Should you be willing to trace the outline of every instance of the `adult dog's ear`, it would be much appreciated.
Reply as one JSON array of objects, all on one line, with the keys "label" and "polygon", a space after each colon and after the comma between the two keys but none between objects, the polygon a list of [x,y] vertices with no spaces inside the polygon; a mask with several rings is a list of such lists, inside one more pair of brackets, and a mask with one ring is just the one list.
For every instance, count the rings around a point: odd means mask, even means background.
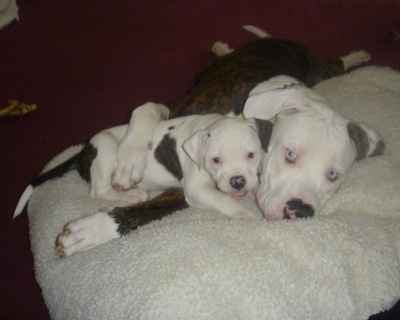
[{"label": "adult dog's ear", "polygon": [[348,133],[351,139],[354,143],[356,150],[356,161],[367,157],[371,157],[384,154],[385,149],[385,145],[382,139],[377,132],[363,124],[358,124],[349,120],[347,127]]},{"label": "adult dog's ear", "polygon": [[199,170],[202,168],[203,158],[203,151],[205,142],[210,136],[210,134],[205,130],[199,130],[184,142],[182,146],[184,150],[188,155],[198,166]]},{"label": "adult dog's ear", "polygon": [[254,126],[255,130],[258,134],[261,144],[261,146],[264,152],[268,152],[268,148],[272,133],[273,125],[272,121],[255,118],[253,119]]},{"label": "adult dog's ear", "polygon": [[318,105],[318,113],[323,109],[327,109],[326,104],[326,100],[318,93],[305,87],[297,80],[293,78],[285,76],[279,76],[261,83],[260,83],[250,92],[243,109],[243,114],[244,118],[251,118],[268,119],[272,120],[277,115],[290,115],[299,112],[315,112],[313,107],[314,103]]}]

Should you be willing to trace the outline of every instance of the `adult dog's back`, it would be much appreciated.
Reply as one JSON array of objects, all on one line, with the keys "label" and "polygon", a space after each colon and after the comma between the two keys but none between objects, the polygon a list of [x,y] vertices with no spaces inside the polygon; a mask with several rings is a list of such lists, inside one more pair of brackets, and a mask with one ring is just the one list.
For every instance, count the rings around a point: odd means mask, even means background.
[{"label": "adult dog's back", "polygon": [[361,51],[360,60],[356,59],[350,64],[346,63],[347,57],[355,55],[354,54],[341,58],[325,61],[321,59],[303,44],[294,41],[263,37],[255,40],[225,55],[217,57],[197,73],[192,87],[184,97],[167,103],[172,116],[178,116],[190,114],[215,112],[224,113],[233,112],[238,115],[243,111],[243,107],[250,91],[259,83],[278,75],[286,75],[296,78],[310,87],[321,81],[344,73],[349,68],[370,59],[366,53]]}]

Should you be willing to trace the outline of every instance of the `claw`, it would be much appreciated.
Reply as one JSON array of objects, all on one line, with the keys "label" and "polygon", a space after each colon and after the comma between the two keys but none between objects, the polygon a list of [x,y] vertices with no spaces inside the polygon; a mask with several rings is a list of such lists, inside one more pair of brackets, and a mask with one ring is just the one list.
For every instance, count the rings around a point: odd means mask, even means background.
[{"label": "claw", "polygon": [[124,189],[123,188],[122,186],[118,184],[114,184],[113,187],[113,188],[116,192],[120,192]]},{"label": "claw", "polygon": [[67,227],[64,227],[63,230],[63,232],[59,235],[60,237],[60,235],[63,236],[71,234],[71,230]]},{"label": "claw", "polygon": [[[55,255],[61,258],[63,258],[67,255],[65,255],[64,246],[61,244],[57,244],[54,251]],[[57,237],[57,241],[58,243],[58,239]]]},{"label": "claw", "polygon": [[66,255],[64,250],[64,246],[61,242],[60,244],[59,238],[62,236],[65,236],[71,234],[71,230],[66,226],[62,229],[64,230],[58,235],[56,239],[54,252],[57,257],[64,258]]}]

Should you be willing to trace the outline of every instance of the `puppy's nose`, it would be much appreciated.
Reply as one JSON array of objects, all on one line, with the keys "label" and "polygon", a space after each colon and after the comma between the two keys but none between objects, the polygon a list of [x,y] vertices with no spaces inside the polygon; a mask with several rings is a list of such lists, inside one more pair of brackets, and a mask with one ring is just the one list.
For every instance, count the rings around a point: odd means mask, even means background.
[{"label": "puppy's nose", "polygon": [[230,185],[235,189],[239,190],[243,188],[246,184],[246,179],[242,176],[235,176],[230,179]]},{"label": "puppy's nose", "polygon": [[[297,218],[303,218],[312,217],[314,214],[314,209],[311,205],[304,203],[301,199],[295,198],[294,198],[286,202],[287,208],[287,209],[294,213]],[[284,214],[286,213],[285,211]]]}]

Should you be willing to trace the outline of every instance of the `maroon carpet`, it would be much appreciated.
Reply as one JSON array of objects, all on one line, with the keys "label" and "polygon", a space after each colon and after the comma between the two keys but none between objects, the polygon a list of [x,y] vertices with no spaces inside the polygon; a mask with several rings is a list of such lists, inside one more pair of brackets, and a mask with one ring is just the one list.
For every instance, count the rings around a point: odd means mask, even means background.
[{"label": "maroon carpet", "polygon": [[[0,242],[1,276],[0,319],[49,319],[48,314],[35,279],[29,240],[28,220],[25,214],[12,222],[12,215],[19,196],[32,177],[39,173],[46,162],[66,147],[83,142],[102,128],[126,122],[132,109],[145,101],[163,102],[181,96],[189,87],[195,71],[212,56],[209,49],[215,40],[223,40],[235,47],[255,37],[240,28],[245,24],[260,26],[276,37],[290,38],[304,42],[325,58],[347,54],[350,50],[363,49],[371,53],[373,59],[370,64],[389,67],[400,70],[400,42],[387,42],[386,35],[393,29],[400,29],[400,0],[352,0],[328,0],[312,1],[283,0],[279,1],[255,0],[152,1],[94,0],[79,1],[19,0],[20,20],[0,32],[0,107],[6,107],[8,99],[18,99],[27,103],[37,103],[38,111],[20,118],[0,119],[1,153],[0,177],[1,183],[1,237]],[[399,303],[396,308],[373,319],[400,319]]]}]

